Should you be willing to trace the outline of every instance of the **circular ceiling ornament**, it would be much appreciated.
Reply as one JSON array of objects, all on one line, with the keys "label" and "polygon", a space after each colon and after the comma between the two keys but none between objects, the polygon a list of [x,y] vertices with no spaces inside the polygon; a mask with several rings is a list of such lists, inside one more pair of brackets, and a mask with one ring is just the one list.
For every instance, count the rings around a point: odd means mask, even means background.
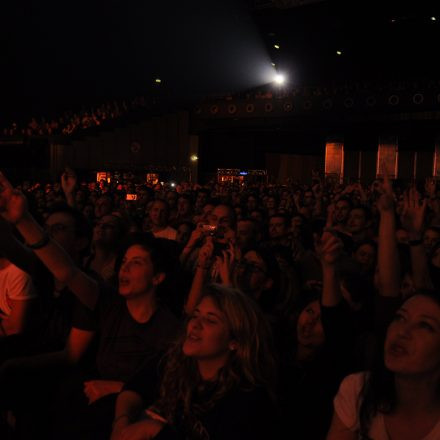
[{"label": "circular ceiling ornament", "polygon": [[285,112],[291,112],[293,110],[293,106],[292,102],[289,101],[284,103],[283,108]]},{"label": "circular ceiling ornament", "polygon": [[306,100],[303,105],[303,108],[306,110],[311,110],[312,108],[312,102],[310,100]]},{"label": "circular ceiling ornament", "polygon": [[325,110],[329,110],[333,107],[333,103],[331,99],[328,98],[323,101],[322,105]]},{"label": "circular ceiling ornament", "polygon": [[392,106],[395,106],[399,104],[400,100],[398,96],[394,94],[388,98],[388,104]]},{"label": "circular ceiling ornament", "polygon": [[235,114],[237,112],[237,108],[235,104],[230,104],[228,107],[228,113],[231,114]]},{"label": "circular ceiling ornament", "polygon": [[366,98],[366,104],[368,107],[372,107],[376,105],[377,102],[375,97],[374,96],[370,96]]},{"label": "circular ceiling ornament", "polygon": [[344,100],[344,107],[347,108],[352,108],[354,106],[354,102],[353,98],[349,97]]},{"label": "circular ceiling ornament", "polygon": [[415,93],[417,94],[414,94],[412,100],[414,104],[419,105],[423,103],[424,102],[424,98],[423,94],[419,93]]}]

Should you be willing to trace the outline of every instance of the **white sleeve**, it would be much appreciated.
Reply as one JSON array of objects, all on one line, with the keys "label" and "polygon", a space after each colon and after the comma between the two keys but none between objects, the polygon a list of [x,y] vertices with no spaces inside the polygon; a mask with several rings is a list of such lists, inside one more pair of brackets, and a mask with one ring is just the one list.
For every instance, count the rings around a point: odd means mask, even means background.
[{"label": "white sleeve", "polygon": [[28,274],[15,266],[11,266],[8,275],[7,297],[12,300],[27,300],[36,297],[36,296],[31,278]]},{"label": "white sleeve", "polygon": [[363,386],[365,378],[365,373],[360,373],[352,374],[344,378],[334,399],[334,409],[339,418],[346,427],[353,431],[359,430],[359,409],[360,405],[359,396]]}]

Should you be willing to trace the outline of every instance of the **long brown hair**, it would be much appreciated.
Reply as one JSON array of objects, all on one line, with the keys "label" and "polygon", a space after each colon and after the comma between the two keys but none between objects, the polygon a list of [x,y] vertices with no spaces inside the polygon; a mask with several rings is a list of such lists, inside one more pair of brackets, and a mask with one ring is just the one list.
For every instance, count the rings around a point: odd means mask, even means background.
[{"label": "long brown hair", "polygon": [[205,385],[199,373],[196,360],[185,355],[182,350],[186,335],[186,327],[167,355],[163,378],[161,383],[160,396],[153,408],[171,423],[175,422],[179,411],[190,427],[197,430],[198,418],[213,407],[217,401],[234,389],[251,390],[257,387],[264,387],[273,398],[275,363],[272,354],[270,333],[268,325],[264,317],[255,303],[240,291],[214,284],[207,287],[203,296],[211,298],[219,309],[225,315],[231,336],[237,342],[238,348],[231,352],[226,364],[220,369],[213,391],[207,400],[199,399],[195,402],[195,397]]}]

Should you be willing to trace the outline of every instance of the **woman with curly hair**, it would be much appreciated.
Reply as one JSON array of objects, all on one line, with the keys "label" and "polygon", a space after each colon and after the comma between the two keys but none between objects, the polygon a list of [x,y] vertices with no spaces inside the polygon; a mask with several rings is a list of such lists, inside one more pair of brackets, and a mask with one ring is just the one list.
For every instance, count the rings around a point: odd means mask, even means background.
[{"label": "woman with curly hair", "polygon": [[[206,289],[202,298],[189,318],[185,328],[166,358],[158,399],[146,411],[146,419],[130,424],[137,411],[148,402],[148,386],[143,387],[144,393],[140,390],[139,381],[128,385],[118,398],[112,439],[219,439],[269,438],[273,420],[273,405],[272,394],[275,365],[270,349],[270,340],[268,326],[254,302],[239,291],[212,284]],[[139,376],[144,378],[151,377],[151,372],[144,372]]]},{"label": "woman with curly hair", "polygon": [[435,440],[440,439],[440,295],[423,292],[409,297],[398,310],[387,330],[383,351],[379,354],[377,362],[372,371],[354,374],[345,378],[334,401],[334,413],[332,425],[326,440]]}]

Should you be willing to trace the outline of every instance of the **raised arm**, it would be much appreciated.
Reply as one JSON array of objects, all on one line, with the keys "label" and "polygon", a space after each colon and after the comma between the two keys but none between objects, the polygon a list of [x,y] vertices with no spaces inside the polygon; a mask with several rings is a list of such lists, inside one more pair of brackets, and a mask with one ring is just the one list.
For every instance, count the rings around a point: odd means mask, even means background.
[{"label": "raised arm", "polygon": [[212,258],[214,247],[212,237],[207,237],[205,243],[200,250],[197,262],[196,269],[188,298],[185,307],[185,313],[189,315],[193,312],[194,309],[201,299],[203,291],[203,287],[208,277],[212,262]]},{"label": "raised arm", "polygon": [[398,297],[400,293],[400,262],[398,254],[396,235],[395,214],[394,196],[391,183],[387,175],[383,182],[382,194],[378,200],[377,204],[380,214],[378,245],[379,288],[379,292],[382,296],[391,297]]},{"label": "raised arm", "polygon": [[12,225],[7,222],[4,218],[0,216],[0,235],[1,251],[6,258],[22,270],[32,275],[34,275],[35,264],[37,260],[32,251],[15,238],[12,232]]},{"label": "raised arm", "polygon": [[333,307],[339,304],[342,298],[342,296],[339,279],[336,268],[336,264],[340,256],[342,248],[342,243],[340,239],[336,237],[332,232],[325,231],[317,245],[317,251],[321,261],[323,276],[322,306]]},{"label": "raised arm", "polygon": [[410,248],[412,270],[415,287],[417,289],[432,289],[433,287],[429,272],[428,261],[426,253],[423,245],[422,236],[427,202],[426,197],[420,204],[420,195],[413,186],[405,193],[404,204],[404,208],[401,217],[401,222],[404,229],[408,232]]},{"label": "raised arm", "polygon": [[78,300],[91,309],[95,308],[99,294],[98,282],[88,276],[77,267],[69,256],[55,241],[51,240],[49,236],[28,212],[26,198],[21,192],[14,190],[8,180],[0,172],[0,213],[4,219],[15,225],[18,230],[28,245],[54,276],[58,280],[67,285],[72,292],[77,296]]}]

